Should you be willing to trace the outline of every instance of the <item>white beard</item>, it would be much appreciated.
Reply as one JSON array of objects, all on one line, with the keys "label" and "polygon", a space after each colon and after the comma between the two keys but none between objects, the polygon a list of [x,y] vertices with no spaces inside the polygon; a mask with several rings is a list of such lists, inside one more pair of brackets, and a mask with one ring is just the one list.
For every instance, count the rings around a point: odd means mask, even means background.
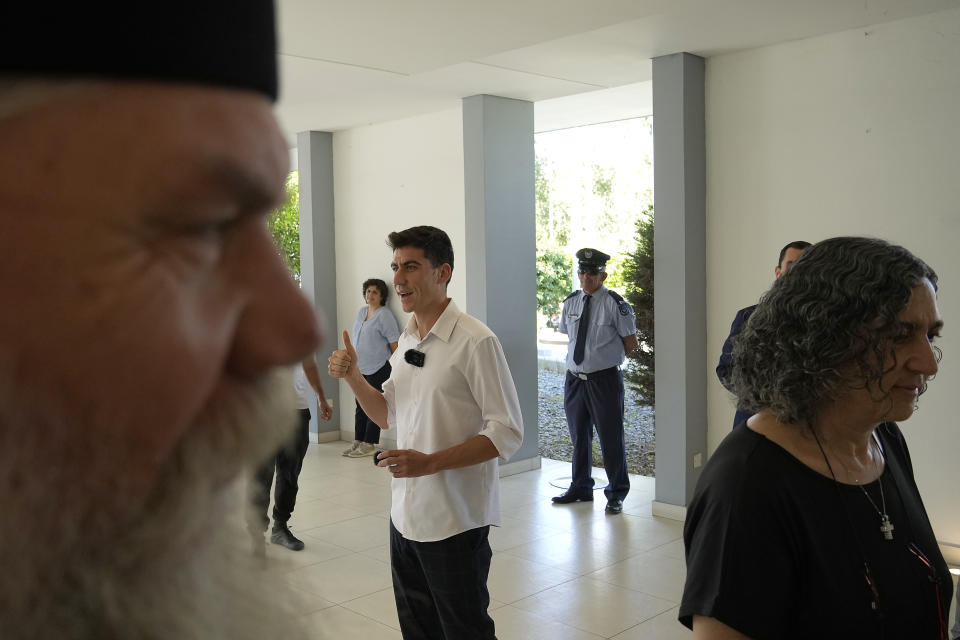
[{"label": "white beard", "polygon": [[[301,638],[297,614],[283,609],[291,602],[283,580],[264,571],[253,555],[243,519],[244,482],[251,469],[274,453],[289,437],[294,415],[289,374],[273,374],[232,406],[220,408],[187,435],[164,465],[153,495],[143,505],[123,504],[123,477],[111,478],[112,486],[86,486],[84,470],[117,462],[97,459],[95,443],[83,443],[82,426],[28,422],[30,398],[17,394],[11,376],[0,370],[0,631],[2,637],[20,640],[198,639]],[[84,455],[63,456],[70,449],[84,450]],[[71,460],[60,468],[57,460]]]}]

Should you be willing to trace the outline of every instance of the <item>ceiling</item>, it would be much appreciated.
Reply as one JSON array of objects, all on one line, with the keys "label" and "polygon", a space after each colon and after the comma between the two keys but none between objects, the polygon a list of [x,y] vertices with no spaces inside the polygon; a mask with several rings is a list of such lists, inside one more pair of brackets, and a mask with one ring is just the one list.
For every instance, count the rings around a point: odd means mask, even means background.
[{"label": "ceiling", "polygon": [[707,57],[729,52],[901,19],[960,6],[958,0],[277,0],[281,97],[276,111],[291,143],[299,130],[334,131],[456,107],[463,96],[490,94],[536,102],[537,131],[648,114],[652,57],[683,51]]}]

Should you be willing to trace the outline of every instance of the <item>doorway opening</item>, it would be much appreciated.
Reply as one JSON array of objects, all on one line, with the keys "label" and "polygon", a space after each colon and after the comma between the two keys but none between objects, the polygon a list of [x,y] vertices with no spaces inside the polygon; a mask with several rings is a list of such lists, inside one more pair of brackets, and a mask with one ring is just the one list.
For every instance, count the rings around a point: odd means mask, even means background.
[{"label": "doorway opening", "polygon": [[[564,298],[578,288],[574,255],[581,248],[590,247],[610,254],[604,286],[622,295],[635,308],[640,348],[624,362],[625,394],[624,426],[628,473],[655,476],[655,451],[653,367],[653,156],[652,117],[644,117],[544,132],[535,134],[535,184],[537,237],[539,454],[548,459],[571,461],[572,447],[563,406],[563,387],[568,337],[557,330]],[[598,439],[594,438],[594,466],[603,466]]]}]

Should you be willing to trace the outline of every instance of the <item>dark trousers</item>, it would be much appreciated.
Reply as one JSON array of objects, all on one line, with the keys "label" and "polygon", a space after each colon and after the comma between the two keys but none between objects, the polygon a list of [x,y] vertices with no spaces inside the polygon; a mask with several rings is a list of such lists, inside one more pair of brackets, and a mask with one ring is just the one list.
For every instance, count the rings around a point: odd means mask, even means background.
[{"label": "dark trousers", "polygon": [[298,427],[291,441],[266,463],[256,470],[253,481],[250,486],[250,498],[252,505],[251,519],[247,526],[253,531],[265,531],[269,524],[268,512],[270,487],[276,472],[273,517],[275,523],[286,523],[293,512],[298,491],[298,478],[309,443],[309,423],[311,414],[309,409],[300,409],[298,413]]},{"label": "dark trousers", "polygon": [[492,554],[488,540],[489,526],[473,529],[440,541],[432,542],[416,542],[405,539],[390,522],[390,545],[393,585],[401,630],[404,640],[496,640],[494,622],[487,612],[489,600],[487,581]]},{"label": "dark trousers", "polygon": [[623,419],[624,415],[624,390],[622,372],[615,368],[589,375],[589,380],[583,380],[568,371],[565,380],[564,406],[573,448],[571,491],[588,493],[592,491],[594,483],[592,476],[592,447],[594,426],[598,435],[608,484],[605,490],[606,497],[623,499],[627,495],[630,485],[626,466]]},{"label": "dark trousers", "polygon": [[[381,428],[365,414],[358,402],[356,402],[355,419],[355,440],[373,444],[379,443]],[[378,370],[372,374],[363,376],[369,384],[381,392],[383,384],[389,377],[391,372],[391,366],[388,361]]]}]

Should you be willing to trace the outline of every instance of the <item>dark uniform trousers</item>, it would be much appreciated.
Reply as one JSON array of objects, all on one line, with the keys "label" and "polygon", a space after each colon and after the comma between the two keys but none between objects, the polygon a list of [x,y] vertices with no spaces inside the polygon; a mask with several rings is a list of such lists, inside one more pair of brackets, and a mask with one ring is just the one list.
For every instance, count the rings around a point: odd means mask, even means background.
[{"label": "dark uniform trousers", "polygon": [[630,485],[626,465],[623,421],[624,417],[624,387],[622,373],[617,366],[587,375],[588,380],[584,380],[568,370],[565,380],[564,407],[573,446],[572,479],[570,490],[576,493],[587,493],[592,491],[594,483],[592,476],[592,451],[593,431],[595,426],[599,438],[608,484],[604,493],[608,499],[617,498],[622,500],[628,493]]},{"label": "dark uniform trousers", "polygon": [[298,491],[298,478],[309,443],[309,423],[311,414],[309,409],[299,409],[298,414],[298,424],[297,429],[290,442],[256,471],[250,487],[250,499],[252,507],[248,528],[253,532],[266,530],[270,520],[267,515],[270,487],[276,473],[273,516],[275,522],[286,523],[293,511]]}]

